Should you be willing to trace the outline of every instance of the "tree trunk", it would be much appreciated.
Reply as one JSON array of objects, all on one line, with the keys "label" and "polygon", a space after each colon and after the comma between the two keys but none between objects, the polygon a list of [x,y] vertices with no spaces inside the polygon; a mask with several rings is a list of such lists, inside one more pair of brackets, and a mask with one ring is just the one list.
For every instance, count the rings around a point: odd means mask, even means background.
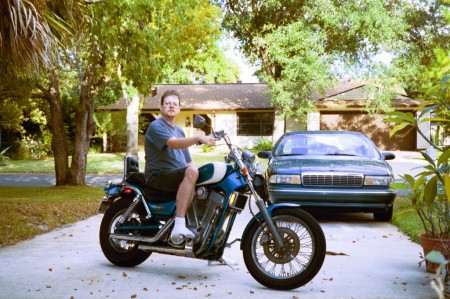
[{"label": "tree trunk", "polygon": [[55,162],[55,170],[56,186],[66,185],[69,183],[68,176],[69,169],[68,158],[68,151],[67,138],[65,130],[62,107],[60,99],[59,84],[57,72],[54,69],[49,71],[49,88],[45,92],[45,97],[50,107],[50,127],[52,134],[51,146]]},{"label": "tree trunk", "polygon": [[102,150],[105,154],[108,150],[108,135],[106,131],[104,131],[102,135],[102,139],[103,143],[102,148]]},{"label": "tree trunk", "polygon": [[138,159],[138,126],[139,104],[139,95],[135,94],[129,102],[127,106],[127,142],[126,155]]},{"label": "tree trunk", "polygon": [[74,148],[71,167],[70,168],[70,185],[84,185],[85,181],[87,161],[87,155],[92,135],[96,127],[93,116],[95,107],[95,92],[93,86],[94,67],[91,63],[86,69],[81,86],[81,89],[79,101],[75,117],[75,131]]}]

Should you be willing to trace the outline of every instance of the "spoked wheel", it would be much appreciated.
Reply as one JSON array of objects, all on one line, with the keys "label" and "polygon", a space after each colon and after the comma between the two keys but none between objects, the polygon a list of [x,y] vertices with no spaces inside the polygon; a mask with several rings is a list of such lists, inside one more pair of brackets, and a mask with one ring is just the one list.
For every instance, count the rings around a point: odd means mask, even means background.
[{"label": "spoked wheel", "polygon": [[[100,244],[105,257],[112,263],[119,266],[128,267],[133,267],[142,263],[151,255],[151,252],[138,249],[138,245],[135,241],[118,240],[110,239],[110,234],[115,233],[115,229],[118,222],[121,217],[130,205],[133,199],[123,198],[116,201],[106,212],[101,223],[99,236],[100,238]],[[124,224],[135,225],[141,224],[144,218],[143,214],[138,211],[142,210],[138,207],[137,210],[130,215]],[[122,231],[119,233],[126,233]],[[131,235],[133,232],[129,232]]]},{"label": "spoked wheel", "polygon": [[277,209],[272,212],[272,218],[284,243],[284,247],[279,249],[264,222],[262,226],[255,222],[249,230],[243,245],[243,253],[244,261],[249,272],[258,282],[267,287],[274,289],[285,290],[294,289],[304,285],[314,278],[319,271],[323,264],[326,252],[326,242],[322,229],[316,220],[309,214],[301,209]]}]

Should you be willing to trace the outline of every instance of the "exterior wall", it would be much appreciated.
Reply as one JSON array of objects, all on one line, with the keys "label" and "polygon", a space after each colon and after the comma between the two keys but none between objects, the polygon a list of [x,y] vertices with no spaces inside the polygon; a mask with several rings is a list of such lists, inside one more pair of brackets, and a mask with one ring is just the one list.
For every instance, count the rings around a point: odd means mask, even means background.
[{"label": "exterior wall", "polygon": [[321,114],[321,121],[320,130],[346,130],[362,132],[368,136],[376,145],[381,150],[399,150],[414,151],[416,146],[416,135],[414,131],[410,131],[407,135],[407,129],[399,132],[391,138],[390,135],[393,125],[386,124],[383,120],[385,116],[383,115],[372,115],[359,111],[323,111]]},{"label": "exterior wall", "polygon": [[[190,111],[181,111],[177,117],[175,124],[183,128],[187,137],[206,134],[203,130],[194,128],[193,125],[193,119],[195,114],[207,115],[206,120],[214,130],[224,130],[230,138],[233,144],[243,148],[251,148],[258,144],[260,137],[274,142],[272,136],[237,136],[237,115],[236,111],[207,111],[194,110]],[[226,150],[226,146],[221,142],[219,142],[218,150]],[[139,145],[143,146],[145,138],[142,134],[139,139]],[[159,113],[153,113],[152,115],[156,118],[160,117]],[[188,117],[190,121],[190,125],[186,126],[186,121]]]}]

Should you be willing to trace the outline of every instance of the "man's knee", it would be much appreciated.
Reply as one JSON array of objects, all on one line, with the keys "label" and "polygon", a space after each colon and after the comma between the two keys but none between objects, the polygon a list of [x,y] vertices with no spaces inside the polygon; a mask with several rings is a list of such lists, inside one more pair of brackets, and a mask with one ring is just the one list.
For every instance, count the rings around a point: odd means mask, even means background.
[{"label": "man's knee", "polygon": [[185,173],[185,177],[194,182],[196,181],[199,175],[199,173],[198,168],[193,166],[189,166],[188,168],[187,166]]}]

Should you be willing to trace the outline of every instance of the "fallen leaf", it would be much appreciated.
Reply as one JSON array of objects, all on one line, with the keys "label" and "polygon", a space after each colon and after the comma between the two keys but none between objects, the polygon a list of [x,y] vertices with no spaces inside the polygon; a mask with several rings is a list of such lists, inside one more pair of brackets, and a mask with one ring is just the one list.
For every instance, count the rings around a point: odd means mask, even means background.
[{"label": "fallen leaf", "polygon": [[182,275],[178,275],[178,278],[182,279],[186,279],[186,276]]},{"label": "fallen leaf", "polygon": [[130,299],[131,298],[137,298],[137,296],[138,295],[135,294],[131,295]]},{"label": "fallen leaf", "polygon": [[148,289],[147,288],[143,288],[144,291],[148,291]]},{"label": "fallen leaf", "polygon": [[122,274],[123,277],[127,277],[127,275],[124,271]]},{"label": "fallen leaf", "polygon": [[338,253],[330,251],[326,251],[326,255],[337,256],[349,256],[348,254],[342,253]]}]

